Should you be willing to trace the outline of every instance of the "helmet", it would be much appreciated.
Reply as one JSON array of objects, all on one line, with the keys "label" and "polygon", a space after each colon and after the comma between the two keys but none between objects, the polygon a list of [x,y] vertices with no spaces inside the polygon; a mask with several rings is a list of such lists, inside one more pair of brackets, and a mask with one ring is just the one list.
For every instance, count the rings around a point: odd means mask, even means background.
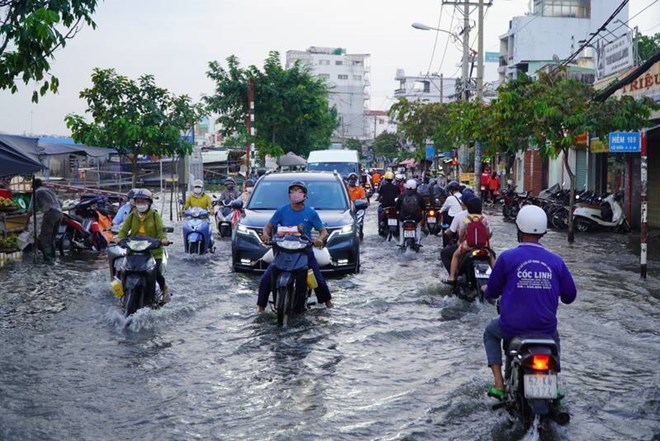
[{"label": "helmet", "polygon": [[460,188],[460,184],[456,181],[452,181],[448,183],[446,187],[447,191],[448,191],[452,192],[457,190]]},{"label": "helmet", "polygon": [[523,233],[539,235],[544,235],[547,231],[547,216],[545,212],[541,207],[534,205],[525,205],[520,210],[516,219],[516,224],[519,230]]},{"label": "helmet", "polygon": [[138,189],[132,188],[134,189],[129,190],[127,194],[127,198],[129,199],[133,199],[135,195],[135,194]]},{"label": "helmet", "polygon": [[350,173],[347,177],[347,180],[349,180],[353,179],[357,181],[358,179],[358,178],[357,174],[353,172],[354,173]]},{"label": "helmet", "polygon": [[257,176],[258,177],[260,177],[266,174],[266,168],[259,168],[256,170]]},{"label": "helmet", "polygon": [[147,200],[149,204],[153,204],[153,200],[152,193],[150,190],[146,189],[136,189],[134,194],[134,198],[136,201],[139,200]]},{"label": "helmet", "polygon": [[301,187],[304,193],[307,194],[308,191],[305,183],[301,181],[294,181],[290,183],[288,187],[288,191],[291,192],[291,188],[295,186]]},{"label": "helmet", "polygon": [[404,178],[405,177],[401,174],[397,174],[395,177],[396,180],[398,181],[402,181]]},{"label": "helmet", "polygon": [[417,187],[417,181],[414,179],[408,179],[405,184],[405,188],[408,189],[415,190]]},{"label": "helmet", "polygon": [[235,184],[235,182],[233,178],[231,177],[229,177],[225,179],[224,184],[224,185],[231,184]]},{"label": "helmet", "polygon": [[198,179],[194,181],[194,183],[193,187],[202,187],[202,189],[204,185],[202,180]]},{"label": "helmet", "polygon": [[386,173],[385,171],[384,178],[386,180],[392,180],[394,179],[394,175],[393,172],[389,171],[387,171]]}]

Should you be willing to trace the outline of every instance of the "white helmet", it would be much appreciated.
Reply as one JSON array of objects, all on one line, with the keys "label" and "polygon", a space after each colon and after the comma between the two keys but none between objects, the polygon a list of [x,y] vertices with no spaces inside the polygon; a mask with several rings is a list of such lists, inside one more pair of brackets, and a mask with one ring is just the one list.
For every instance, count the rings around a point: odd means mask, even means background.
[{"label": "white helmet", "polygon": [[538,206],[534,205],[525,205],[520,210],[516,219],[516,224],[519,230],[523,233],[541,235],[545,234],[547,231],[547,216],[544,210]]},{"label": "white helmet", "polygon": [[202,180],[200,179],[196,179],[193,186],[196,187],[202,187],[202,189],[204,185]]},{"label": "white helmet", "polygon": [[405,184],[405,188],[408,189],[415,190],[417,187],[417,181],[414,179],[408,179]]}]

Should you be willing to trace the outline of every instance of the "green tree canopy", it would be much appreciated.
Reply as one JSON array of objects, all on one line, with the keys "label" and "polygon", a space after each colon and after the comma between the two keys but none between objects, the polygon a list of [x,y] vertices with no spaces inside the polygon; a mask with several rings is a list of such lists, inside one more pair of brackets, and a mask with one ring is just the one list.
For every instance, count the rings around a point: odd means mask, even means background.
[{"label": "green tree canopy", "polygon": [[387,132],[383,132],[376,136],[374,143],[374,151],[376,156],[385,158],[391,160],[398,158],[401,152],[398,135],[394,133]]},{"label": "green tree canopy", "polygon": [[[13,93],[17,92],[16,80],[21,80],[26,84],[33,80],[41,85],[39,91],[33,91],[32,101],[37,103],[39,96],[51,91],[57,93],[59,82],[57,78],[49,74],[50,64],[56,50],[65,46],[67,41],[75,36],[83,21],[94,29],[96,25],[91,18],[97,6],[98,0],[53,0],[39,1],[17,0],[0,0],[0,90],[10,89]],[[49,75],[49,79],[44,79]]]},{"label": "green tree canopy", "polygon": [[337,126],[337,110],[329,107],[328,96],[329,90],[324,80],[313,77],[309,68],[299,63],[288,69],[283,69],[278,52],[272,51],[266,60],[262,71],[253,65],[246,69],[242,68],[237,57],[231,56],[227,58],[227,69],[223,68],[217,61],[209,63],[208,77],[216,82],[215,94],[204,98],[210,110],[218,115],[217,121],[224,136],[238,135],[247,142],[250,138],[245,126],[248,103],[248,78],[254,81],[254,106],[256,135],[253,140],[261,157],[269,154],[275,156],[281,155],[286,151],[291,151],[306,158],[310,151],[329,147],[332,133]]},{"label": "green tree canopy", "polygon": [[639,58],[642,62],[648,59],[660,50],[660,33],[656,33],[655,35],[651,36],[640,36],[638,43],[638,52]]},{"label": "green tree canopy", "polygon": [[112,148],[130,159],[133,165],[133,184],[136,185],[137,167],[137,155],[154,155],[158,156],[191,154],[192,144],[182,138],[182,133],[192,128],[193,124],[206,112],[201,104],[193,104],[187,95],[176,96],[155,85],[153,75],[143,75],[136,81],[117,74],[113,69],[96,69],[92,74],[93,86],[80,92],[80,97],[86,100],[88,107],[87,113],[91,115],[92,121],[88,123],[83,116],[72,114],[65,118],[67,126],[71,129],[74,140],[88,145]]}]

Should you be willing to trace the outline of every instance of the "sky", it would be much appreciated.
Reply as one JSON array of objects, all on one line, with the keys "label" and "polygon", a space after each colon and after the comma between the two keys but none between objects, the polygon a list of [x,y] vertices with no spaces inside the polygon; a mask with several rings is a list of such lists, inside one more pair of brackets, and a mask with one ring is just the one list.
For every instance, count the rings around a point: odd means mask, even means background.
[{"label": "sky", "polygon": [[[413,29],[411,23],[418,22],[452,32],[460,32],[462,17],[451,5],[443,5],[441,0],[225,0],[100,0],[94,19],[98,28],[84,27],[56,56],[51,71],[60,81],[59,93],[41,97],[38,104],[30,103],[35,84],[20,85],[18,94],[0,90],[0,134],[70,136],[63,118],[68,114],[84,114],[87,105],[79,97],[80,91],[91,86],[91,75],[94,68],[114,68],[118,74],[134,79],[145,74],[154,74],[156,84],[177,95],[187,94],[196,102],[204,95],[213,93],[214,85],[206,76],[209,62],[216,60],[226,67],[226,57],[233,55],[238,57],[243,67],[254,65],[261,68],[270,51],[279,51],[284,66],[286,50],[305,50],[311,46],[344,47],[348,53],[370,54],[370,110],[388,110],[398,83],[394,79],[397,69],[404,69],[407,76],[437,72],[452,77],[460,76],[461,50],[446,33]],[[525,15],[529,10],[529,0],[493,0],[493,5],[487,9],[484,22],[484,51],[499,52],[499,36],[507,32],[509,20],[514,16]],[[631,0],[629,4],[630,27],[637,25],[644,35],[660,32],[660,2],[656,0]],[[496,64],[487,63],[485,69],[485,81],[497,80]],[[476,47],[476,24],[471,36],[472,47]],[[470,16],[474,23],[477,17],[476,9]],[[562,58],[571,54],[557,54]]]}]

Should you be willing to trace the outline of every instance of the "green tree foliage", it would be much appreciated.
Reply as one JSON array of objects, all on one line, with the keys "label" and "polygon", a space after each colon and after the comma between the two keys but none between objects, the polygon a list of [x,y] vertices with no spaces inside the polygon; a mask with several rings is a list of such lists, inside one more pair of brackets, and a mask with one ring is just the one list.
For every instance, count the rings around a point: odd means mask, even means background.
[{"label": "green tree foliage", "polygon": [[335,109],[329,107],[328,96],[328,87],[323,80],[313,77],[309,68],[297,63],[289,69],[283,69],[278,52],[272,51],[266,60],[262,71],[253,65],[246,69],[242,68],[237,57],[233,56],[226,58],[228,68],[224,68],[216,61],[209,63],[208,77],[216,83],[215,94],[204,98],[210,110],[219,115],[217,121],[221,125],[223,136],[239,135],[247,143],[250,139],[245,127],[248,104],[248,78],[254,80],[254,107],[256,136],[253,140],[261,157],[267,155],[280,156],[286,151],[291,151],[306,158],[310,151],[329,147],[332,133],[337,126],[337,114]]},{"label": "green tree foliage", "polygon": [[638,43],[638,53],[639,57],[642,62],[648,59],[660,50],[660,33],[656,33],[655,35],[651,36],[640,36]]},{"label": "green tree foliage", "polygon": [[383,132],[376,137],[374,143],[374,151],[376,156],[385,158],[389,160],[392,160],[400,156],[401,150],[397,134],[388,132]]},{"label": "green tree foliage", "polygon": [[155,85],[153,75],[143,75],[136,81],[117,74],[113,69],[96,69],[92,74],[93,86],[80,92],[80,98],[85,99],[88,106],[87,113],[91,115],[93,121],[89,122],[81,115],[68,115],[65,119],[75,141],[94,146],[113,148],[123,155],[129,158],[133,166],[133,184],[136,185],[137,167],[137,154],[162,156],[191,154],[193,145],[182,138],[182,132],[190,130],[193,125],[206,112],[201,104],[193,104],[187,95],[176,96]]},{"label": "green tree foliage", "polygon": [[360,156],[361,156],[362,147],[362,143],[359,139],[355,138],[350,138],[346,140],[344,144],[344,148],[357,151]]},{"label": "green tree foliage", "polygon": [[404,98],[400,98],[390,109],[389,114],[394,120],[398,122],[398,129],[403,133],[404,137],[418,147],[424,147],[429,139],[433,141],[434,145],[439,149],[448,149],[453,146],[455,141],[449,133],[450,125],[450,104],[438,103],[423,103],[415,101],[409,101]]},{"label": "green tree foliage", "polygon": [[98,0],[55,0],[39,1],[17,0],[0,0],[0,90],[10,89],[13,93],[17,92],[16,80],[21,80],[26,84],[33,80],[41,87],[33,92],[32,101],[37,102],[40,95],[45,95],[48,91],[57,92],[59,84],[58,78],[49,74],[50,67],[55,51],[65,46],[67,41],[75,36],[80,29],[83,22],[92,27],[96,26],[91,17],[97,6]]}]

